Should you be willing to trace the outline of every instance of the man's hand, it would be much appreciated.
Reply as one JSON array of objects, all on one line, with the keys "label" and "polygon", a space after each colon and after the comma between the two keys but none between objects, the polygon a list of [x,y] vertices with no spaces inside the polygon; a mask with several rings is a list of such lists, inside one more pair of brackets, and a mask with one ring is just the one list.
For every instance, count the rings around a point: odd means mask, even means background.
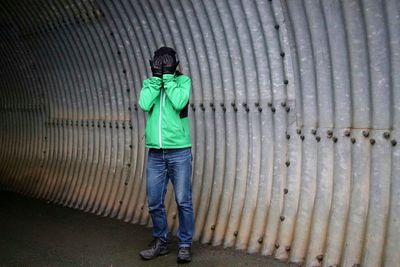
[{"label": "man's hand", "polygon": [[179,61],[176,61],[175,57],[169,54],[165,54],[162,56],[163,68],[163,73],[166,74],[174,74],[179,63]]},{"label": "man's hand", "polygon": [[152,60],[150,60],[150,64],[152,72],[154,77],[157,77],[162,78],[163,72],[163,58],[161,56],[157,56]]}]

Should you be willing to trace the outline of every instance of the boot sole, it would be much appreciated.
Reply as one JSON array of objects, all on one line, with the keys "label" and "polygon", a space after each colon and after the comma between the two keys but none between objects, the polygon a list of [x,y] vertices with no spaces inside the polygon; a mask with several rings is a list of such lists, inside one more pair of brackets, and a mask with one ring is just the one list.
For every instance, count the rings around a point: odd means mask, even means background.
[{"label": "boot sole", "polygon": [[191,259],[177,259],[177,262],[180,263],[187,263],[191,262]]},{"label": "boot sole", "polygon": [[168,254],[170,252],[167,250],[165,251],[161,251],[159,254],[152,257],[146,257],[139,253],[142,258],[142,259],[147,260],[149,260],[157,258],[159,256],[163,256]]}]

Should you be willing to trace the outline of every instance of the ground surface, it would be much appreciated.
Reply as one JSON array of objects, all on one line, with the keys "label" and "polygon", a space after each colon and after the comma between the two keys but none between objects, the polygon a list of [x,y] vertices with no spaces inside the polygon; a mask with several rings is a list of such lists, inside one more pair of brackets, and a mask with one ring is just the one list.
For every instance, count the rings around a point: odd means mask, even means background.
[{"label": "ground surface", "polygon": [[[43,200],[33,199],[9,192],[0,191],[0,267],[19,266],[50,266],[54,267],[63,266],[111,266],[115,267],[136,266],[176,266],[176,239],[171,241],[169,254],[151,261],[142,261],[138,255],[139,251],[147,246],[151,239],[151,229],[138,225],[129,224],[115,219],[107,218],[49,203]],[[208,245],[201,245],[196,242],[193,247],[194,257],[192,263],[183,266],[193,267],[198,266],[204,267],[219,266],[265,266],[277,267],[290,266],[272,259],[258,255],[251,255],[232,249],[225,249]]]}]

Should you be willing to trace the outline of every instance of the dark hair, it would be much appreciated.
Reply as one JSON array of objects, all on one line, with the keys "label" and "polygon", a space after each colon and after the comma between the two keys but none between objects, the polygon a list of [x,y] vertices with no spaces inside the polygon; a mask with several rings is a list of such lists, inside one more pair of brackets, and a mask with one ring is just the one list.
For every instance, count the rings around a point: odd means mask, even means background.
[{"label": "dark hair", "polygon": [[170,56],[176,57],[176,51],[172,48],[164,46],[162,47],[161,47],[154,52],[154,56],[161,56],[167,54],[172,55]]}]

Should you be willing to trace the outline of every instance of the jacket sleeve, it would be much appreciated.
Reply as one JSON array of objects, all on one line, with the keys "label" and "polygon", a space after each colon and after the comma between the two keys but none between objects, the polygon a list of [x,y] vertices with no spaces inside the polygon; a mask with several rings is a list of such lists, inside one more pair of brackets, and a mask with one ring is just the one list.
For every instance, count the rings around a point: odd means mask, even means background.
[{"label": "jacket sleeve", "polygon": [[191,79],[187,76],[180,77],[179,82],[177,82],[177,79],[171,74],[164,74],[163,77],[165,91],[167,96],[171,102],[175,110],[179,111],[183,109],[186,105],[188,102],[190,97],[191,83]]},{"label": "jacket sleeve", "polygon": [[139,105],[142,110],[146,112],[150,111],[150,110],[154,103],[156,98],[160,93],[160,88],[162,84],[162,79],[157,77],[150,77],[152,78],[145,79],[143,82],[143,86],[140,93],[139,101]]}]

